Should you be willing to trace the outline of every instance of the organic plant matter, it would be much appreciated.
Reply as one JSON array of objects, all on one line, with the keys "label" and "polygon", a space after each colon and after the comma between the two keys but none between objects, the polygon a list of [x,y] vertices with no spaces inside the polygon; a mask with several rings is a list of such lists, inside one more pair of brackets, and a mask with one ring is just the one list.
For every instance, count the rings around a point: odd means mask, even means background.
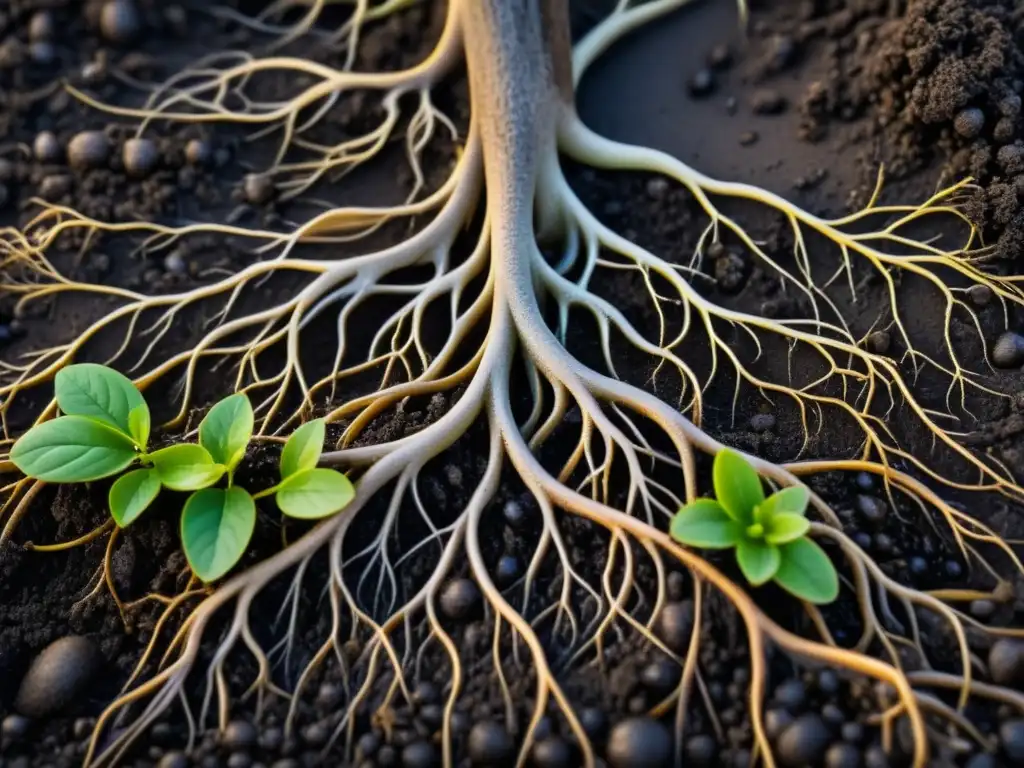
[{"label": "organic plant matter", "polygon": [[[133,383],[117,371],[95,364],[77,364],[60,370],[55,377],[56,404],[65,415],[38,424],[18,439],[10,450],[11,461],[30,479],[62,483],[93,481],[119,474],[138,461],[142,466],[119,477],[109,488],[109,510],[120,529],[135,521],[155,501],[162,486],[173,491],[192,491],[183,508],[181,523],[182,546],[194,573],[204,582],[212,582],[227,573],[245,553],[257,519],[254,500],[273,494],[282,513],[301,519],[320,519],[340,510],[353,498],[353,488],[345,476],[333,469],[317,469],[325,433],[322,419],[302,425],[285,444],[281,460],[281,483],[252,495],[232,482],[252,437],[254,417],[247,395],[231,395],[214,405],[199,424],[199,444],[180,443],[147,452],[151,421],[148,407]],[[226,474],[227,488],[211,488]]]},{"label": "organic plant matter", "polygon": [[805,486],[793,485],[765,498],[759,476],[742,457],[728,449],[722,449],[715,457],[713,474],[717,500],[702,498],[689,503],[677,513],[670,526],[671,535],[683,544],[708,549],[736,549],[737,561],[743,574],[752,585],[759,586],[771,580],[797,596],[815,603],[828,603],[835,600],[839,591],[838,576],[826,553],[806,536],[811,524],[805,516],[810,494]]},{"label": "organic plant matter", "polygon": [[[966,221],[954,204],[966,181],[915,205],[880,203],[880,188],[865,209],[837,219],[823,219],[759,188],[711,179],[662,152],[608,140],[587,129],[573,109],[574,88],[592,63],[625,34],[686,5],[688,0],[656,0],[634,6],[624,0],[571,51],[565,3],[557,0],[450,0],[441,40],[424,62],[405,71],[372,73],[352,71],[362,31],[406,2],[359,3],[343,27],[326,38],[348,54],[341,70],[296,57],[215,56],[155,90],[142,108],[110,107],[75,92],[98,109],[140,120],[140,135],[155,121],[230,122],[280,134],[279,152],[267,172],[284,200],[377,158],[404,125],[414,188],[398,206],[331,208],[285,234],[224,224],[102,223],[60,206],[48,206],[23,233],[9,231],[3,245],[6,285],[25,304],[70,291],[121,302],[69,343],[5,366],[0,411],[7,414],[21,391],[47,381],[103,332],[124,334],[111,363],[132,372],[142,389],[180,374],[179,411],[168,427],[184,426],[192,405],[196,376],[207,366],[234,365],[236,391],[252,396],[258,434],[284,433],[324,403],[328,422],[345,424],[337,449],[324,454],[320,463],[361,471],[351,505],[272,557],[229,580],[195,606],[165,648],[162,631],[194,595],[173,598],[124,694],[100,718],[87,762],[114,761],[171,705],[182,701],[194,731],[208,726],[211,706],[223,728],[234,700],[224,672],[230,653],[241,648],[256,660],[256,700],[282,693],[303,595],[311,590],[309,562],[322,551],[329,566],[330,632],[290,690],[289,729],[320,669],[339,663],[349,698],[332,740],[351,752],[356,715],[383,686],[381,717],[395,701],[411,699],[408,682],[429,650],[447,657],[451,673],[440,742],[446,764],[452,764],[452,714],[465,677],[459,649],[437,614],[438,591],[463,556],[494,620],[493,676],[510,713],[516,713],[505,666],[528,671],[536,685],[528,720],[520,725],[522,765],[542,717],[554,708],[578,742],[584,765],[595,764],[594,748],[556,671],[572,663],[602,664],[605,644],[628,633],[645,638],[680,663],[683,678],[668,702],[682,731],[700,683],[701,600],[712,590],[734,606],[749,646],[752,749],[769,766],[775,764],[763,721],[768,649],[877,679],[881,729],[905,717],[915,767],[928,764],[930,738],[984,739],[934,689],[1021,706],[1009,691],[976,682],[965,628],[992,635],[1013,633],[981,624],[957,606],[989,592],[967,589],[928,593],[898,582],[848,537],[828,503],[811,493],[811,534],[835,550],[848,597],[856,600],[861,637],[850,649],[835,642],[824,614],[807,603],[811,637],[774,622],[734,580],[666,533],[670,517],[699,493],[698,453],[717,454],[723,446],[700,427],[712,380],[733,378],[737,402],[742,388],[793,402],[810,446],[829,418],[849,420],[864,437],[858,455],[775,464],[747,456],[754,471],[777,487],[796,486],[801,477],[832,471],[862,471],[881,478],[891,501],[948,533],[967,562],[1002,600],[1006,565],[1024,571],[1012,549],[989,528],[943,499],[943,490],[989,491],[1018,501],[1024,492],[1007,467],[962,445],[957,426],[974,391],[992,392],[983,375],[966,369],[951,330],[955,313],[978,321],[963,296],[981,285],[1005,308],[1024,304],[1019,280],[987,272],[971,230],[962,244],[912,234],[937,221]],[[151,253],[200,232],[257,241],[251,263],[190,290],[159,295],[69,280],[46,257],[63,234],[140,235]],[[691,256],[677,263],[646,250],[602,223],[567,182],[560,156],[601,169],[656,173],[688,190],[708,221]],[[733,243],[798,297],[807,311],[799,319],[761,316],[728,309],[694,288],[711,249]],[[505,464],[539,513],[541,531],[531,563],[514,593],[495,586],[481,540],[482,521],[495,512]],[[421,499],[422,470],[477,427],[487,431],[487,463],[452,521]],[[438,132],[458,133],[431,95],[463,60],[469,75],[471,117],[451,175],[435,190],[423,174],[424,151]],[[651,630],[665,604],[666,561],[690,572],[697,608],[688,651],[674,653]],[[928,284],[946,309],[942,338],[926,353],[907,328],[898,283],[906,275]],[[383,118],[365,134],[326,142],[310,136],[325,114],[356,91],[381,95]],[[864,292],[873,278],[888,306],[886,328],[903,350],[902,362],[865,347],[868,329],[854,329],[839,309]],[[783,218],[793,239],[791,260],[767,248],[720,207],[723,198],[769,207]],[[957,648],[952,672],[903,672],[905,656],[930,669],[917,615],[933,614],[948,626]],[[443,395],[444,408],[421,428],[362,442],[371,425],[417,398]],[[604,533],[608,553],[597,578],[571,563],[562,516]],[[281,576],[289,579],[276,646],[265,650],[250,628],[251,608]],[[600,279],[617,273],[636,277],[647,293],[653,330],[600,296]],[[428,576],[407,594],[392,541],[410,519],[426,530],[412,552],[435,558]],[[324,36],[314,25],[324,4],[282,1],[274,12],[306,8],[292,25],[265,17],[250,23],[287,41]],[[956,476],[903,445],[890,417],[899,412],[961,466]],[[393,247],[347,256],[337,251],[383,227],[425,218],[427,223]],[[277,305],[250,311],[239,298],[272,274],[306,281]],[[317,371],[300,344],[311,323],[330,318],[337,346],[326,370]],[[748,336],[757,351],[770,344],[786,359],[800,350],[817,363],[763,374],[739,350]],[[271,70],[299,75],[294,98],[266,103],[247,91],[253,77]],[[400,304],[361,351],[353,329],[369,305],[384,296]],[[173,352],[167,331],[199,307],[214,309],[201,339]],[[4,538],[12,536],[39,486],[23,481],[9,485]],[[645,357],[649,381],[631,381],[612,364],[612,345]],[[949,382],[943,403],[918,399],[913,375],[925,369]],[[559,600],[536,612],[538,574],[553,563],[560,578]],[[598,355],[588,364],[571,351],[572,339],[592,318]],[[343,559],[350,532],[364,516],[374,516],[372,543]],[[202,652],[212,623],[225,615],[229,624],[210,659]],[[689,356],[694,349],[710,349],[711,371],[700,377]],[[194,670],[205,672],[197,709],[187,681]],[[363,374],[381,375],[378,386],[360,394],[355,384]],[[550,658],[541,637],[558,637],[564,657]],[[657,578],[652,592],[638,578],[641,560]],[[354,661],[344,655],[349,637],[362,649]],[[553,434],[573,446],[567,456],[554,449]],[[820,241],[828,252],[825,268],[810,245]],[[424,328],[436,316],[440,343]],[[512,389],[525,381],[526,409]],[[650,390],[675,394],[670,404]]]}]

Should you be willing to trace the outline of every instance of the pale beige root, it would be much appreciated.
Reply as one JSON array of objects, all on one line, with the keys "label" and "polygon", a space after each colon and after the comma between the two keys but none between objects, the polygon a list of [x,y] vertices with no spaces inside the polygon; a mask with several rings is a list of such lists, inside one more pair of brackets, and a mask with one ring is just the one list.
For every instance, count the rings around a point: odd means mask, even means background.
[{"label": "pale beige root", "polygon": [[[441,41],[421,66],[397,73],[360,73],[351,67],[362,30],[407,3],[355,1],[352,19],[336,32],[349,63],[337,71],[278,52],[305,36],[325,37],[314,25],[327,0],[280,0],[249,26],[277,36],[278,51],[265,59],[219,57],[156,90],[141,110],[98,108],[141,120],[140,132],[155,120],[230,122],[283,132],[272,173],[284,195],[303,195],[328,174],[357,167],[376,157],[400,123],[402,94],[419,95],[406,139],[414,191],[401,206],[330,209],[287,234],[222,225],[103,224],[64,208],[47,206],[26,233],[4,231],[0,259],[24,305],[69,291],[121,302],[70,343],[3,366],[2,414],[23,390],[47,382],[98,334],[127,327],[113,363],[132,371],[143,388],[176,374],[184,381],[173,425],[186,423],[201,363],[235,366],[234,389],[253,396],[263,437],[285,434],[329,397],[329,421],[345,421],[343,437],[323,461],[359,477],[353,505],[258,565],[234,576],[197,602],[169,644],[160,633],[196,594],[162,598],[167,609],[132,679],[99,720],[86,763],[111,764],[176,702],[184,703],[192,737],[211,723],[227,724],[233,700],[226,669],[232,650],[245,649],[259,670],[248,691],[262,707],[266,696],[291,695],[287,727],[294,728],[301,699],[329,662],[343,665],[349,702],[330,742],[350,754],[359,707],[386,709],[408,696],[425,655],[406,642],[414,623],[452,668],[440,738],[446,765],[454,762],[451,716],[469,675],[437,609],[442,584],[463,562],[482,591],[493,626],[493,678],[521,740],[518,764],[524,766],[539,718],[557,709],[592,766],[596,755],[541,638],[540,626],[554,626],[570,647],[571,664],[601,664],[606,647],[629,630],[677,660],[684,671],[679,687],[654,713],[675,711],[679,739],[688,727],[689,701],[706,696],[696,655],[704,635],[699,609],[688,653],[677,656],[653,632],[670,563],[691,573],[697,607],[715,591],[734,607],[746,632],[752,676],[748,701],[756,753],[765,765],[775,765],[763,725],[767,648],[886,683],[893,699],[877,702],[883,734],[900,714],[912,725],[915,767],[928,765],[930,742],[948,727],[988,748],[960,711],[972,695],[1022,708],[1021,697],[975,679],[967,628],[999,637],[1023,632],[985,627],[956,606],[983,591],[922,592],[893,580],[843,533],[838,516],[821,497],[812,497],[813,536],[832,542],[842,561],[844,600],[854,595],[863,633],[853,648],[838,648],[823,612],[805,605],[813,632],[801,637],[770,620],[743,587],[664,533],[678,505],[709,490],[696,459],[723,446],[701,428],[704,391],[729,373],[737,386],[791,399],[800,412],[808,449],[833,413],[854,423],[864,440],[856,455],[778,465],[750,456],[758,471],[779,487],[825,471],[866,471],[881,478],[891,499],[955,542],[966,562],[997,585],[992,597],[1006,599],[1005,569],[1024,570],[1007,541],[943,499],[945,489],[994,492],[1019,500],[1024,491],[1005,466],[963,447],[957,425],[970,390],[993,393],[982,374],[966,370],[949,334],[953,310],[973,312],[943,274],[988,287],[1005,308],[1024,305],[1020,281],[987,273],[969,226],[967,243],[947,248],[906,234],[910,222],[965,221],[955,205],[959,184],[918,205],[882,205],[877,194],[861,212],[827,221],[753,186],[712,180],[664,153],[607,140],[585,127],[572,108],[572,94],[589,65],[625,34],[686,5],[688,0],[657,0],[633,7],[624,1],[575,47],[570,64],[564,3],[546,0],[451,0]],[[46,258],[59,236],[75,228],[103,235],[140,234],[154,251],[201,231],[256,240],[260,260],[204,286],[164,297],[69,281]],[[689,263],[676,265],[604,226],[567,183],[559,155],[599,168],[658,173],[687,189],[710,220]],[[809,302],[811,317],[797,322],[728,310],[694,289],[691,280],[712,243],[725,234],[745,246],[753,259]],[[943,412],[920,402],[899,361],[869,351],[839,312],[832,292],[865,271],[878,273],[890,305],[891,329],[907,349],[906,360],[950,382]],[[498,588],[489,572],[481,530],[492,514],[503,471],[521,482],[541,513],[536,548],[515,594]],[[438,525],[420,496],[420,476],[475,425],[487,428],[487,464],[462,510]],[[470,126],[449,179],[431,192],[422,183],[421,153],[439,127],[455,132],[430,99],[431,90],[463,60],[470,78]],[[301,594],[324,586],[311,583],[309,562],[327,553],[332,629],[288,693],[275,679],[275,663],[291,663]],[[775,380],[754,373],[722,330],[729,327],[804,350],[822,360],[825,373],[813,381]],[[386,120],[369,135],[328,148],[305,140],[305,132],[353,88],[382,93]],[[895,272],[927,280],[946,307],[943,357],[918,352],[903,320]],[[793,233],[796,271],[788,272],[715,200],[738,198],[781,212]],[[635,271],[644,281],[660,330],[651,335],[591,288],[594,280],[614,268]],[[373,423],[417,397],[447,394],[448,411],[420,430],[383,443],[358,444]],[[251,75],[271,68],[313,75],[315,83],[288,102],[227,110],[223,94],[244,95]],[[423,228],[391,248],[331,261],[299,257],[306,244],[351,244],[389,221],[428,217]],[[412,554],[391,551],[409,509],[430,530],[414,554],[437,552],[430,575],[412,595],[401,593],[397,571]],[[907,452],[886,420],[897,416],[918,421],[966,471],[958,479],[937,471],[930,456]],[[681,393],[673,404],[619,377],[612,360],[621,343],[648,357],[652,378],[673,375]],[[198,345],[158,361],[160,343],[177,320],[201,303],[220,298],[221,306]],[[561,520],[581,520],[607,537],[607,559],[598,578],[573,565]],[[291,579],[279,613],[285,630],[273,648],[263,649],[250,628],[252,605],[281,576]],[[299,352],[303,329],[323,316],[335,319],[337,348],[328,374],[311,378]],[[957,675],[933,672],[916,618],[930,612],[951,629],[961,665]],[[280,304],[251,313],[238,308],[243,290],[272,274],[306,275],[307,282]],[[528,660],[536,687],[529,721],[520,724],[503,661],[503,637],[512,637],[514,661]],[[393,296],[398,307],[375,334],[366,357],[354,361],[349,341],[368,301]],[[601,371],[580,362],[565,345],[579,309],[596,322]],[[5,540],[13,537],[39,485],[15,481],[0,515]],[[538,458],[574,409],[581,415],[572,451],[560,466],[548,467]],[[560,563],[558,599],[528,616],[543,566]],[[346,537],[370,509],[381,511],[373,539],[346,562]],[[835,246],[834,269],[815,273],[805,237],[810,232]],[[520,364],[529,383],[529,414],[517,424],[509,382]],[[428,312],[444,306],[447,333],[435,348],[424,339]],[[712,346],[711,372],[695,371],[686,349],[703,337]],[[345,399],[349,381],[369,371],[382,376],[377,391]],[[211,659],[200,652],[212,624],[219,616],[231,617]],[[480,208],[479,233],[462,261],[455,244]],[[362,638],[357,675],[343,656],[347,639]],[[408,267],[428,267],[432,277],[414,285],[396,278]],[[280,26],[281,13],[294,6],[307,9],[293,25]],[[959,709],[941,703],[934,690],[957,689]],[[654,568],[653,588],[640,577],[639,552]],[[270,349],[284,350],[283,362],[268,374]],[[563,242],[563,254],[550,262],[541,252]],[[140,357],[128,351],[142,333],[148,342]],[[314,161],[291,161],[295,149],[314,154]],[[917,658],[915,670],[903,670],[908,649]],[[649,438],[652,428],[667,440],[665,449]],[[199,698],[187,678],[200,676]],[[555,309],[551,328],[541,307]],[[875,215],[890,221],[872,230]]]}]

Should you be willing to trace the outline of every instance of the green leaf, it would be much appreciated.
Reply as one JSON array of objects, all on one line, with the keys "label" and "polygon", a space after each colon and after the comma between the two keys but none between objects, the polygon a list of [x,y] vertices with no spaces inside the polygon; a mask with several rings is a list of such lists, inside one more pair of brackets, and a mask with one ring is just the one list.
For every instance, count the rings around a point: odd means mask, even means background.
[{"label": "green leaf", "polygon": [[810,521],[803,515],[788,513],[776,513],[764,522],[765,533],[764,538],[768,543],[777,545],[791,542],[804,536],[810,528]]},{"label": "green leaf", "polygon": [[55,376],[55,393],[58,406],[64,414],[91,418],[102,422],[127,435],[131,435],[129,417],[132,410],[141,407],[148,410],[144,399],[133,383],[121,373],[105,366],[87,363],[72,365],[60,370]]},{"label": "green leaf", "polygon": [[301,426],[289,437],[282,452],[280,462],[280,472],[283,479],[302,471],[311,469],[315,467],[320,457],[325,437],[325,423],[323,419],[316,419]]},{"label": "green leaf", "polygon": [[17,440],[10,452],[10,459],[26,476],[48,482],[63,483],[92,481],[118,474],[138,458],[131,439],[101,422],[80,416],[64,416],[35,426]]},{"label": "green leaf", "polygon": [[780,546],[781,564],[774,576],[776,583],[797,597],[815,604],[826,604],[835,600],[839,593],[838,574],[830,559],[823,549],[809,538],[805,537]]},{"label": "green leaf", "polygon": [[193,493],[186,502],[181,516],[181,538],[186,557],[193,572],[204,582],[211,582],[221,577],[234,567],[246,550],[254,529],[256,520],[256,508],[252,497],[242,488],[236,486],[226,489],[206,488]]},{"label": "green leaf", "polygon": [[722,449],[716,456],[713,466],[713,484],[718,501],[732,518],[747,526],[754,522],[754,509],[765,499],[760,478],[751,465],[739,454],[729,449]]},{"label": "green leaf", "polygon": [[709,499],[698,499],[683,507],[675,516],[670,525],[670,533],[673,538],[690,546],[712,549],[726,549],[737,545],[743,538],[743,527],[729,516],[717,501]]},{"label": "green leaf", "polygon": [[151,428],[150,412],[144,403],[143,405],[134,407],[130,412],[128,420],[129,426],[129,432],[135,441],[139,449],[144,451],[149,439]]},{"label": "green leaf", "polygon": [[771,544],[752,539],[744,539],[737,545],[736,554],[738,563],[742,572],[750,584],[757,586],[764,584],[774,576],[779,568],[781,558],[779,548]]},{"label": "green leaf", "polygon": [[200,423],[199,430],[199,444],[206,449],[216,462],[232,470],[241,462],[252,435],[254,424],[254,414],[248,397],[243,394],[234,394],[215,404]]},{"label": "green leaf", "polygon": [[758,522],[765,522],[776,514],[787,514],[804,515],[809,501],[809,492],[806,486],[798,485],[785,488],[773,494],[758,506],[755,512],[755,517]]},{"label": "green leaf", "polygon": [[305,519],[318,519],[334,513],[345,507],[354,497],[354,487],[345,475],[333,469],[314,468],[301,471],[288,477],[280,484],[275,496],[277,504],[284,514],[294,518]]},{"label": "green leaf", "polygon": [[141,515],[157,497],[161,486],[159,474],[155,469],[141,468],[132,471],[117,479],[110,488],[108,499],[111,515],[120,528],[126,527]]},{"label": "green leaf", "polygon": [[160,476],[161,483],[170,490],[183,491],[196,490],[213,484],[223,475],[226,467],[214,461],[207,449],[195,444],[179,444],[160,449],[149,456]]}]

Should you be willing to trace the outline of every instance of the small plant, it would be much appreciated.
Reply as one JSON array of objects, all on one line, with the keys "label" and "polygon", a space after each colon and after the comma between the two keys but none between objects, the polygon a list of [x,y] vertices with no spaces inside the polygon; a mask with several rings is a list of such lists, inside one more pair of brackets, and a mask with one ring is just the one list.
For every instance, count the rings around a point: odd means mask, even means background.
[{"label": "small plant", "polygon": [[670,527],[672,537],[687,545],[708,549],[726,549],[735,547],[738,565],[751,585],[760,586],[772,580],[797,597],[816,604],[830,603],[836,599],[839,588],[836,570],[827,554],[806,535],[811,525],[805,514],[809,498],[808,489],[802,485],[785,488],[766,498],[760,478],[751,465],[737,453],[723,448],[716,456],[713,467],[713,484],[717,500],[702,498],[684,506],[675,516]]},{"label": "small plant", "polygon": [[[245,394],[234,394],[214,404],[199,425],[199,443],[179,443],[148,452],[151,421],[148,407],[140,391],[123,375],[100,364],[78,364],[62,369],[55,376],[55,397],[63,415],[35,426],[18,439],[10,452],[11,461],[28,477],[52,483],[88,482],[114,476],[138,464],[112,483],[108,497],[111,516],[121,529],[131,524],[149,508],[162,489],[191,492],[182,509],[181,536],[184,552],[194,573],[205,582],[214,581],[230,571],[244,554],[256,524],[255,500],[273,494],[280,510],[290,517],[309,520],[323,518],[344,508],[355,494],[348,477],[334,469],[317,468],[325,436],[323,419],[301,425],[286,442],[280,458],[280,482],[254,495],[234,484],[234,472],[244,457],[254,429],[254,412]],[[224,479],[224,487],[213,487]]]}]

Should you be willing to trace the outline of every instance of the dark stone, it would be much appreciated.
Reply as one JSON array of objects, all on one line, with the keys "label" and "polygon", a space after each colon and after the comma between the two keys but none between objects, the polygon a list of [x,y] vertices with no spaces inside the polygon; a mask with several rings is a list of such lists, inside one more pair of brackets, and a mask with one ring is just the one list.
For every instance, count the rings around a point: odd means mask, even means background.
[{"label": "dark stone", "polygon": [[518,558],[513,555],[503,555],[499,560],[496,569],[496,578],[499,584],[503,586],[507,586],[513,584],[520,576],[522,572],[522,566]]},{"label": "dark stone", "polygon": [[980,135],[984,127],[985,121],[985,116],[981,109],[974,107],[961,110],[955,117],[953,122],[954,130],[961,136],[965,138],[972,139]]},{"label": "dark stone", "polygon": [[879,533],[874,536],[873,543],[875,550],[883,554],[889,554],[893,552],[894,544],[892,537],[884,533]]},{"label": "dark stone", "polygon": [[1005,172],[1012,175],[1019,173],[1024,169],[1024,147],[1014,144],[1008,144],[1001,147],[998,151],[996,157],[998,163]]},{"label": "dark stone", "polygon": [[192,139],[187,144],[185,150],[185,156],[186,160],[189,164],[199,166],[208,164],[212,158],[213,154],[213,149],[209,142],[198,139]]},{"label": "dark stone", "polygon": [[718,745],[714,737],[705,734],[694,736],[687,740],[685,747],[685,752],[687,764],[702,768],[709,768],[715,764],[718,749]]},{"label": "dark stone", "polygon": [[48,41],[53,38],[55,31],[55,24],[52,12],[45,10],[35,12],[32,17],[29,24],[28,34],[30,41]]},{"label": "dark stone", "polygon": [[890,768],[890,762],[887,754],[881,746],[876,744],[868,747],[864,753],[864,768]]},{"label": "dark stone", "polygon": [[607,760],[612,768],[663,768],[669,765],[672,755],[672,738],[667,728],[655,720],[644,717],[634,717],[621,721],[612,728],[606,749]]},{"label": "dark stone", "polygon": [[857,473],[855,480],[856,485],[861,491],[868,492],[874,490],[875,486],[874,476],[868,472],[862,471]]},{"label": "dark stone", "polygon": [[36,41],[29,44],[29,55],[32,62],[39,65],[44,66],[52,64],[56,58],[56,50],[53,44],[48,41]]},{"label": "dark stone", "polygon": [[963,568],[959,561],[951,559],[946,561],[944,564],[944,569],[946,576],[952,579],[957,579],[963,574]]},{"label": "dark stone", "polygon": [[750,426],[753,431],[758,432],[766,432],[774,428],[776,424],[776,418],[773,414],[767,413],[759,413],[750,418]]},{"label": "dark stone", "polygon": [[766,734],[769,740],[775,741],[781,734],[795,719],[793,715],[785,709],[779,708],[772,708],[767,711],[764,716],[764,726]]},{"label": "dark stone", "polygon": [[776,35],[771,42],[769,50],[768,69],[773,72],[779,72],[785,69],[796,61],[798,50],[797,45],[791,37],[784,35]]},{"label": "dark stone", "polygon": [[472,580],[465,578],[459,578],[448,583],[442,591],[439,602],[442,611],[447,617],[458,620],[467,618],[479,607],[481,595],[478,587]]},{"label": "dark stone", "polygon": [[412,699],[414,704],[422,705],[423,704],[437,704],[441,699],[441,691],[436,685],[428,681],[420,681],[415,687],[412,693]]},{"label": "dark stone", "polygon": [[742,146],[750,146],[757,142],[759,138],[759,134],[755,131],[745,131],[739,135],[739,144]]},{"label": "dark stone", "polygon": [[777,687],[774,692],[773,697],[776,702],[782,706],[795,713],[803,707],[806,697],[806,690],[804,685],[799,679],[791,679],[784,682]]},{"label": "dark stone", "polygon": [[848,722],[843,725],[840,731],[842,739],[848,742],[856,744],[861,742],[864,737],[864,728],[862,724],[858,722]]},{"label": "dark stone", "polygon": [[41,131],[36,137],[33,143],[33,155],[40,163],[55,163],[59,161],[62,155],[62,149],[58,140],[52,131]]},{"label": "dark stone", "polygon": [[385,745],[379,750],[376,762],[379,765],[385,768],[398,765],[399,756],[395,748],[390,745]]},{"label": "dark stone", "polygon": [[1002,638],[994,642],[988,653],[988,663],[990,678],[998,685],[1019,688],[1024,687],[1024,640],[1009,638]]},{"label": "dark stone", "polygon": [[715,79],[713,71],[705,68],[697,71],[689,80],[687,84],[687,89],[692,98],[702,98],[711,94],[715,88]]},{"label": "dark stone", "polygon": [[330,737],[330,731],[328,727],[325,723],[317,722],[310,724],[303,728],[301,734],[303,742],[307,745],[315,748],[324,746]]},{"label": "dark stone", "polygon": [[985,285],[975,285],[970,287],[967,291],[968,296],[972,303],[977,307],[984,307],[990,303],[994,295],[992,289]]},{"label": "dark stone", "polygon": [[164,258],[163,267],[166,272],[176,275],[184,275],[187,270],[186,262],[179,251],[173,251]]},{"label": "dark stone", "polygon": [[676,663],[667,658],[662,658],[646,665],[641,672],[640,678],[643,685],[654,693],[661,694],[668,694],[679,682],[681,674],[681,669]]},{"label": "dark stone", "polygon": [[874,354],[883,355],[887,354],[891,346],[891,335],[886,331],[877,331],[870,334],[867,338],[867,349]]},{"label": "dark stone", "polygon": [[51,643],[33,661],[21,683],[15,702],[15,711],[30,718],[43,718],[59,712],[70,704],[86,690],[103,660],[94,643],[87,638],[79,636],[68,636]]},{"label": "dark stone", "polygon": [[778,91],[770,88],[765,88],[756,90],[751,98],[751,109],[755,114],[764,115],[776,115],[782,113],[785,109],[787,105],[785,97]]},{"label": "dark stone", "polygon": [[853,536],[853,541],[859,548],[866,550],[871,547],[872,541],[871,535],[864,531],[857,531]]},{"label": "dark stone", "polygon": [[492,767],[503,766],[513,759],[515,754],[515,747],[511,738],[503,726],[495,722],[485,721],[476,724],[471,728],[468,738],[468,753],[472,765]]},{"label": "dark stone", "polygon": [[708,65],[714,69],[719,70],[725,70],[731,67],[733,60],[733,54],[728,44],[723,43],[714,46],[709,53],[707,59]]},{"label": "dark stone", "polygon": [[39,193],[45,199],[52,202],[57,200],[70,192],[72,185],[72,180],[70,176],[66,174],[52,174],[43,178],[39,186]]},{"label": "dark stone", "polygon": [[526,523],[528,516],[526,509],[518,502],[514,500],[508,500],[503,507],[503,514],[506,521],[509,525],[515,528],[521,526]]},{"label": "dark stone", "polygon": [[428,741],[418,740],[409,744],[402,750],[401,761],[402,768],[434,768],[440,764],[440,755],[437,747]]},{"label": "dark stone", "polygon": [[268,727],[262,731],[259,737],[259,744],[264,749],[273,752],[280,750],[284,740],[284,735],[282,729],[277,727]]},{"label": "dark stone", "polygon": [[831,738],[829,729],[820,717],[814,714],[805,714],[795,720],[779,737],[776,744],[777,757],[782,765],[798,768],[819,763],[829,745]]},{"label": "dark stone", "polygon": [[1021,97],[1017,94],[1012,93],[1002,98],[998,105],[1000,113],[1005,117],[1014,117],[1020,114],[1022,102]]},{"label": "dark stone", "polygon": [[550,736],[536,742],[531,753],[533,767],[538,768],[570,768],[572,764],[572,751],[569,744],[558,736]]},{"label": "dark stone", "polygon": [[911,573],[915,575],[924,575],[928,570],[928,562],[925,558],[918,556],[914,556],[909,559],[908,566]]},{"label": "dark stone", "polygon": [[250,768],[252,765],[252,758],[245,752],[240,751],[230,754],[226,763],[227,768]]},{"label": "dark stone", "polygon": [[228,723],[222,736],[221,743],[224,747],[230,750],[238,750],[252,748],[257,742],[257,732],[255,727],[247,721],[241,720],[236,720]]},{"label": "dark stone", "polygon": [[95,168],[103,166],[109,157],[111,149],[110,141],[102,131],[90,130],[76,133],[69,142],[67,148],[68,163],[73,167],[78,169]]},{"label": "dark stone", "polygon": [[669,600],[674,601],[681,601],[685,598],[687,591],[687,580],[685,576],[678,571],[673,571],[668,574],[666,582],[666,593]]},{"label": "dark stone", "polygon": [[859,512],[866,520],[874,524],[878,524],[884,521],[887,510],[887,506],[884,501],[873,496],[863,495],[858,495],[856,499],[856,505]]},{"label": "dark stone", "polygon": [[268,175],[256,173],[250,173],[245,176],[243,180],[243,193],[247,202],[254,205],[263,205],[269,202],[274,196],[276,190],[273,181]]},{"label": "dark stone", "polygon": [[834,670],[828,669],[824,669],[819,672],[817,678],[817,686],[820,691],[828,695],[833,695],[839,692],[840,686],[840,680],[839,676]]},{"label": "dark stone", "polygon": [[188,768],[189,763],[188,758],[184,752],[178,751],[172,751],[164,754],[157,764],[157,768]]},{"label": "dark stone", "polygon": [[132,176],[141,177],[149,175],[156,167],[159,162],[160,156],[156,144],[152,140],[144,138],[132,138],[125,142],[122,152],[122,161],[126,172]]},{"label": "dark stone", "polygon": [[860,768],[861,762],[861,757],[860,750],[850,744],[839,743],[834,745],[828,749],[825,755],[825,768]]},{"label": "dark stone", "polygon": [[101,35],[110,42],[123,45],[131,42],[139,35],[142,25],[141,17],[134,3],[130,0],[108,0],[100,12],[99,23]]},{"label": "dark stone", "polygon": [[444,714],[444,709],[442,705],[436,704],[428,704],[421,707],[417,716],[421,723],[432,731],[440,729],[443,724]]},{"label": "dark stone", "polygon": [[605,714],[601,709],[594,707],[585,707],[579,713],[579,718],[580,724],[584,731],[591,740],[596,741],[602,741],[606,733],[608,725],[608,720]]},{"label": "dark stone", "polygon": [[999,736],[1003,750],[1008,758],[1018,765],[1024,763],[1024,720],[1020,719],[1006,720],[999,726]]},{"label": "dark stone", "polygon": [[0,724],[0,740],[14,742],[23,738],[28,731],[31,725],[31,721],[26,717],[16,714],[12,714],[5,717]]},{"label": "dark stone", "polygon": [[355,756],[357,760],[366,760],[373,757],[381,746],[381,740],[378,734],[373,732],[369,732],[362,735],[358,740],[356,746]]},{"label": "dark stone", "polygon": [[692,599],[679,602],[668,603],[662,608],[655,625],[656,633],[670,649],[678,653],[682,653],[688,648],[693,627],[694,613],[694,605]]},{"label": "dark stone", "polygon": [[994,366],[1006,369],[1019,367],[1024,364],[1024,336],[1008,331],[999,336],[992,348],[991,357]]},{"label": "dark stone", "polygon": [[1016,134],[1016,119],[1003,117],[998,120],[993,130],[993,139],[999,144],[1005,144],[1013,141]]}]

